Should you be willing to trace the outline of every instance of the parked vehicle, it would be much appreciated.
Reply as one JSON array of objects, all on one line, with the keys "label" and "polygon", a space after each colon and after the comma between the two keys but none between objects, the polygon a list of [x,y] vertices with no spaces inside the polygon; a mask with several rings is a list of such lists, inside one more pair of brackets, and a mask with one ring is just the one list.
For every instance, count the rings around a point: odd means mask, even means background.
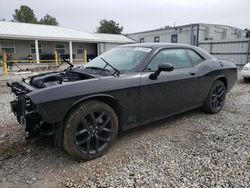
[{"label": "parked vehicle", "polygon": [[246,82],[249,81],[250,81],[250,62],[245,65],[244,66],[242,69],[241,74],[243,78]]},{"label": "parked vehicle", "polygon": [[40,136],[53,135],[55,143],[62,145],[67,153],[77,159],[91,159],[101,156],[111,147],[115,140],[118,132],[187,111],[196,108],[203,107],[204,111],[211,114],[218,113],[224,105],[226,95],[232,88],[237,78],[237,70],[235,64],[225,61],[220,61],[200,48],[188,45],[161,43],[149,44],[145,43],[120,46],[109,51],[99,56],[90,62],[84,67],[73,68],[72,63],[65,71],[46,73],[30,77],[19,82],[8,84],[17,97],[11,104],[12,109],[18,120],[25,127],[26,138],[30,139]]}]

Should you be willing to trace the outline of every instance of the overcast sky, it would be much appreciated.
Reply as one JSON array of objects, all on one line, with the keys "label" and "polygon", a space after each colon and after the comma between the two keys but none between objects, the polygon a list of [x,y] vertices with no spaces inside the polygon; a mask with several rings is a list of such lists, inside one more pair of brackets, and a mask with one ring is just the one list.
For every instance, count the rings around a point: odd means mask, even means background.
[{"label": "overcast sky", "polygon": [[60,26],[75,28],[83,31],[92,32],[96,31],[96,29],[101,19],[112,19],[124,27],[123,33],[128,33],[160,28],[168,25],[173,26],[174,22],[178,25],[203,22],[204,23],[225,24],[243,29],[250,28],[250,0],[0,0],[0,18],[5,18],[11,21],[14,10],[22,5],[27,5],[32,8],[39,19],[47,13],[57,18]]}]

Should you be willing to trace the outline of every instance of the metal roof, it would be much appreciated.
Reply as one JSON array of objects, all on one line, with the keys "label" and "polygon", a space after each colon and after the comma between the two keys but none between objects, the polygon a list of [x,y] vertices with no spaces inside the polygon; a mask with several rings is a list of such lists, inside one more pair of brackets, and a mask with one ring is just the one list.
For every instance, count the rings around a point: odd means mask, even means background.
[{"label": "metal roof", "polygon": [[110,34],[98,33],[94,33],[94,35],[102,41],[104,42],[107,41],[105,42],[116,43],[120,43],[122,40],[122,43],[135,43],[136,41],[126,36],[117,34]]},{"label": "metal roof", "polygon": [[94,34],[81,31],[64,27],[46,25],[36,24],[22,23],[12,22],[0,21],[0,38],[13,39],[24,39],[28,40],[35,39],[39,40],[66,41],[92,42],[105,42],[126,43],[130,43],[134,42],[134,41],[127,37],[123,35],[101,34]]},{"label": "metal roof", "polygon": [[171,27],[172,26],[166,26],[165,28],[153,29],[154,30],[141,31],[132,33],[128,33],[128,35],[140,34],[144,33],[153,32],[161,31],[165,31],[177,28],[188,27],[194,25],[192,26],[198,25],[213,26],[224,27],[228,27],[234,29],[240,30],[243,31],[242,29],[227,25],[217,24],[201,23],[190,23],[192,24],[188,24]]}]

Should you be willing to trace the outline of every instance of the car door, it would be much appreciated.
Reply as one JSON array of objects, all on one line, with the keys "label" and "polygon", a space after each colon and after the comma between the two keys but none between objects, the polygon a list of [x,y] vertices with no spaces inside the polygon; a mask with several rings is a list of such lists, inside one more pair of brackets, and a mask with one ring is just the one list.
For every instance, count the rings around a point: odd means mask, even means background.
[{"label": "car door", "polygon": [[[197,79],[198,78],[197,71],[192,67],[188,57],[184,49],[163,49],[156,54],[148,65],[145,70],[141,75],[140,90],[140,121],[145,122],[159,119],[185,110],[191,108],[196,104],[196,100],[198,91],[197,84],[198,84]],[[158,65],[162,63],[170,63],[174,66],[174,70],[170,72],[161,72],[157,79],[153,80],[148,76],[158,69]]]}]

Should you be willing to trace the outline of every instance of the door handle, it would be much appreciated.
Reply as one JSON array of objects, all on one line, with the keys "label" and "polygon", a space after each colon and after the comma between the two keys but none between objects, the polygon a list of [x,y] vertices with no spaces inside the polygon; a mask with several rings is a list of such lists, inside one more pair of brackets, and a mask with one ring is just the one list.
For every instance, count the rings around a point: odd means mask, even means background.
[{"label": "door handle", "polygon": [[190,75],[193,76],[197,73],[194,72],[189,72]]}]

